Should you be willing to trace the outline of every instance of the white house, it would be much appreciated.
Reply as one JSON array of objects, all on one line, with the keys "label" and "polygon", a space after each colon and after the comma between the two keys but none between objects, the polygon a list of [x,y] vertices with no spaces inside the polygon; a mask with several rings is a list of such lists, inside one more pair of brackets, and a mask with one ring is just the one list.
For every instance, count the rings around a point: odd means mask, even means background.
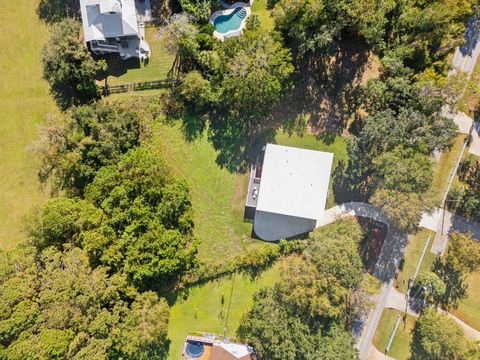
[{"label": "white house", "polygon": [[151,52],[149,44],[144,39],[145,33],[144,22],[138,21],[135,0],[80,0],[81,13],[83,26],[84,38],[90,50],[96,54],[119,54],[123,60],[134,57],[145,59],[149,57]]},{"label": "white house", "polygon": [[272,241],[297,237],[315,229],[318,220],[322,218],[326,205],[333,159],[333,153],[309,150],[271,144],[267,144],[264,155],[263,164],[252,167],[245,211],[245,218],[253,221],[253,227],[255,235],[263,240]]}]

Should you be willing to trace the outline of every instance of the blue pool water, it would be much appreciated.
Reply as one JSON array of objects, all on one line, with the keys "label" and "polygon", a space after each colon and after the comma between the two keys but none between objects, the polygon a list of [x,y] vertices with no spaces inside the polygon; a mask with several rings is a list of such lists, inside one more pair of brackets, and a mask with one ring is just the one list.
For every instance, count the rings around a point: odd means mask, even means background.
[{"label": "blue pool water", "polygon": [[204,345],[200,342],[192,341],[188,341],[187,344],[186,351],[189,356],[193,358],[198,358],[203,354],[204,350]]},{"label": "blue pool water", "polygon": [[214,20],[214,24],[216,31],[222,34],[229,32],[227,31],[235,30],[239,29],[243,20],[247,15],[246,10],[242,7],[237,7],[233,12],[227,15],[223,15],[217,16]]}]

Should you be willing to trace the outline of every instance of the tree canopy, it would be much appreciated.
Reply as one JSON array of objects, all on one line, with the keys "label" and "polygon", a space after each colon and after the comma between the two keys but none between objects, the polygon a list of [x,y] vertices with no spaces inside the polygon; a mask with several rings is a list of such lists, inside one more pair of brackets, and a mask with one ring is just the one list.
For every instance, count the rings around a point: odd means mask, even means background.
[{"label": "tree canopy", "polygon": [[70,18],[66,18],[53,25],[53,30],[48,41],[45,45],[42,52],[43,74],[44,78],[50,83],[51,92],[58,104],[62,109],[66,109],[73,105],[77,105],[87,103],[99,97],[99,89],[95,82],[95,75],[101,70],[105,68],[105,61],[95,61],[92,57],[79,36],[80,32],[80,23]]},{"label": "tree canopy", "polygon": [[164,299],[159,299],[155,293],[147,292],[140,294],[130,287],[124,278],[117,274],[110,277],[104,267],[91,268],[87,254],[79,248],[71,247],[62,252],[52,248],[46,248],[36,255],[36,250],[26,247],[0,256],[0,306],[0,357],[11,359],[39,358],[44,359],[96,359],[105,358],[146,359],[155,354],[161,354],[166,342],[169,307]]},{"label": "tree canopy", "polygon": [[66,190],[69,194],[82,195],[87,184],[91,182],[100,168],[104,166],[117,163],[121,156],[133,147],[139,146],[142,138],[146,136],[145,126],[136,112],[124,109],[116,105],[109,105],[101,102],[90,105],[79,106],[68,111],[64,116],[50,118],[41,129],[39,138],[33,148],[41,156],[42,164],[39,176],[42,181],[53,178],[55,187],[59,190]]},{"label": "tree canopy", "polygon": [[363,235],[361,228],[354,219],[338,221],[311,234],[302,253],[290,256],[284,262],[281,273],[281,279],[274,287],[260,291],[254,298],[254,307],[242,317],[238,331],[239,337],[253,344],[261,359],[267,359],[357,359],[358,353],[354,346],[355,341],[349,331],[351,320],[364,311],[368,303],[359,298],[368,297],[364,281],[366,275],[359,253],[359,243]]},{"label": "tree canopy", "polygon": [[434,308],[425,308],[416,323],[413,332],[413,339],[411,345],[412,358],[422,360],[450,360],[458,359],[461,354],[465,351],[465,342],[463,332],[459,325],[444,315],[439,313]]},{"label": "tree canopy", "polygon": [[185,271],[194,266],[196,257],[196,248],[192,231],[193,227],[191,201],[188,187],[183,180],[175,178],[160,158],[148,150],[137,148],[131,150],[121,157],[117,164],[101,168],[92,182],[87,188],[84,200],[61,197],[50,200],[39,213],[37,223],[31,230],[33,244],[40,249],[51,246],[61,249],[69,243],[82,248],[88,255],[92,266],[102,265],[112,273],[122,273],[136,286],[143,289],[155,286],[159,288],[170,285]]},{"label": "tree canopy", "polygon": [[468,296],[468,284],[466,280],[467,275],[478,270],[480,266],[480,244],[472,238],[471,234],[464,234],[457,232],[453,232],[450,236],[448,245],[446,255],[436,260],[433,267],[433,272],[442,280],[445,285],[445,291],[437,296],[434,296],[434,301],[446,307],[457,307],[460,301]]}]

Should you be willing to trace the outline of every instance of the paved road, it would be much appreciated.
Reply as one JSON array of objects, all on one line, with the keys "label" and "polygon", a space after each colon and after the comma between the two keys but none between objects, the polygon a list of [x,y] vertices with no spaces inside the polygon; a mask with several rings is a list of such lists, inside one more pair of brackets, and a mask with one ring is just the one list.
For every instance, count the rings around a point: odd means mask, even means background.
[{"label": "paved road", "polygon": [[469,73],[473,70],[478,57],[480,53],[480,23],[476,18],[472,18],[467,26],[467,30],[465,34],[465,43],[456,50],[452,63],[453,67],[457,70]]},{"label": "paved road", "polygon": [[[405,247],[408,243],[409,235],[390,227],[386,237],[377,263],[374,270],[374,275],[383,282],[380,294],[377,297],[376,305],[366,321],[359,325],[363,330],[361,330],[357,343],[361,359],[366,359],[372,351],[372,341],[382,313],[388,301],[390,293],[396,290],[392,289],[394,277],[403,255]],[[317,223],[317,227],[324,226],[341,218],[352,216],[360,216],[369,218],[389,225],[388,218],[382,213],[378,207],[370,204],[358,202],[351,202],[336,206],[326,210],[322,219],[318,219]],[[454,230],[465,232],[472,232],[475,238],[480,239],[480,224],[456,215],[446,212],[449,216],[449,220],[445,222],[444,232],[448,233]],[[431,214],[424,214],[419,225],[437,232],[439,222],[442,220],[442,209],[437,209]]]}]

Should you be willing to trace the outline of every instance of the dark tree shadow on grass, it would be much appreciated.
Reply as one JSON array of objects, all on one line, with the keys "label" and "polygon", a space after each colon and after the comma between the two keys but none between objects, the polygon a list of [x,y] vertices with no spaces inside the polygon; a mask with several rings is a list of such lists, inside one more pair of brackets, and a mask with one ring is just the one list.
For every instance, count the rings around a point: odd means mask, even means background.
[{"label": "dark tree shadow on grass", "polygon": [[443,281],[445,284],[446,289],[443,295],[435,299],[442,307],[447,308],[452,307],[457,308],[461,300],[467,298],[468,283],[465,275],[450,262],[444,262],[441,258],[437,258],[434,263],[432,269]]},{"label": "dark tree shadow on grass", "polygon": [[58,22],[67,17],[80,18],[80,11],[79,0],[40,0],[37,9],[37,13],[40,19],[45,22],[49,24],[53,23]]},{"label": "dark tree shadow on grass", "polygon": [[236,119],[230,119],[226,121],[217,121],[211,122],[208,137],[217,152],[217,163],[231,172],[238,172],[242,173],[248,170],[249,166],[255,163],[260,159],[263,149],[266,144],[275,140],[275,128],[270,127],[246,130],[242,125],[240,121],[236,121]]},{"label": "dark tree shadow on grass", "polygon": [[358,39],[340,41],[337,50],[330,54],[314,54],[309,57],[298,60],[293,80],[292,91],[287,94],[278,106],[274,108],[273,115],[283,122],[293,119],[302,114],[309,114],[309,130],[318,135],[324,132],[341,134],[358,108],[357,100],[360,90],[361,80],[368,64],[369,54],[367,46]]}]

